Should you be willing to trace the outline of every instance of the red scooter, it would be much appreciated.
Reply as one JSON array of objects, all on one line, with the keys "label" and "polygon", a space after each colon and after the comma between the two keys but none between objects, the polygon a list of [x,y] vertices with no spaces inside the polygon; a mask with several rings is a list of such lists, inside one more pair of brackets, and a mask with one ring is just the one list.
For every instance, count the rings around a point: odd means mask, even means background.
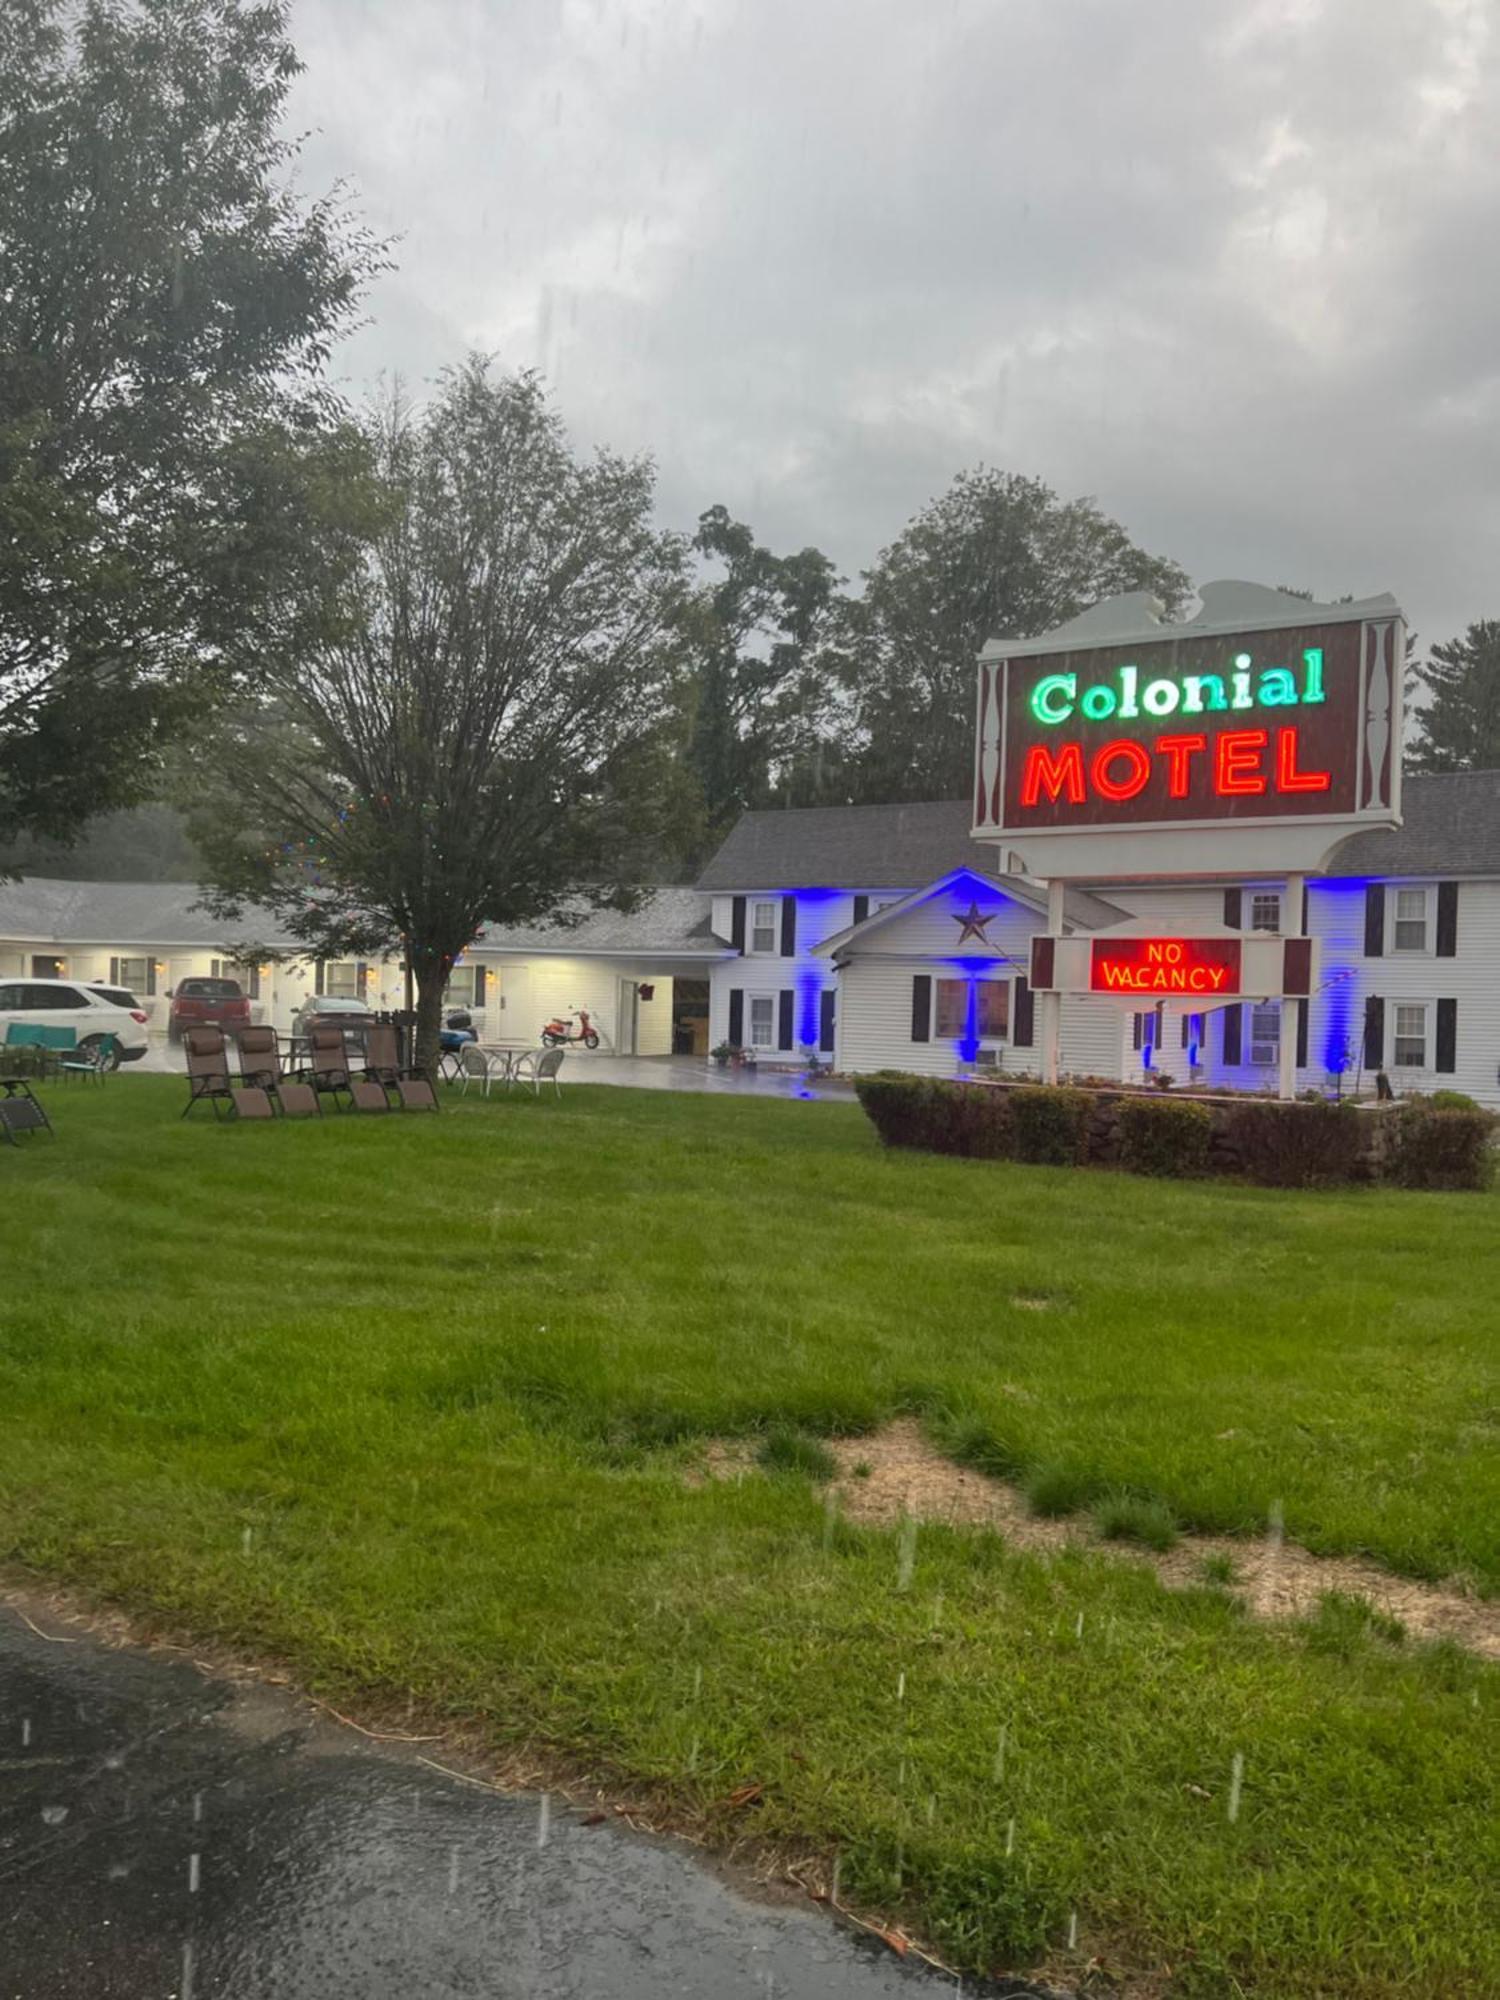
[{"label": "red scooter", "polygon": [[[541,1030],[541,1042],[548,1047],[580,1043],[591,1051],[599,1048],[600,1038],[588,1012],[580,1009],[576,1015],[552,1018]],[[573,1033],[573,1022],[577,1019],[578,1031]]]}]

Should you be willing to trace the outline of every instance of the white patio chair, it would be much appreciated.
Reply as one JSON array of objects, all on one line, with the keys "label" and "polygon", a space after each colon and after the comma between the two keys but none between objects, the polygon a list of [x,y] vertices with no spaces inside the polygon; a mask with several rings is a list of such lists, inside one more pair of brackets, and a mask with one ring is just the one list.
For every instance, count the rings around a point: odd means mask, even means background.
[{"label": "white patio chair", "polygon": [[461,1080],[460,1095],[464,1095],[472,1081],[480,1081],[484,1095],[488,1095],[493,1082],[497,1077],[505,1081],[508,1065],[503,1057],[487,1053],[476,1044],[470,1043],[457,1050]]},{"label": "white patio chair", "polygon": [[518,1057],[511,1067],[508,1083],[532,1084],[535,1095],[539,1096],[542,1082],[549,1080],[553,1082],[555,1091],[560,1100],[561,1094],[558,1074],[567,1052],[559,1046],[544,1049],[528,1051]]}]

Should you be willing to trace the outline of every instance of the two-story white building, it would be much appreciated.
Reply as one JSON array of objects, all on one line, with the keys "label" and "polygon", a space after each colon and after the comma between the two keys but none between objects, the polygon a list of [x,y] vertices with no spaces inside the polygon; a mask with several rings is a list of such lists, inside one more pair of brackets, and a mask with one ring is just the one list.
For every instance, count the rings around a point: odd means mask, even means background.
[{"label": "two-story white building", "polygon": [[[996,873],[992,848],[970,841],[968,801],[746,814],[699,881],[713,896],[713,931],[735,953],[712,974],[712,1034],[778,1056],[811,1044],[851,1074],[888,1067],[950,1077],[973,1068],[1036,1072],[1035,1005],[1027,983],[1030,937],[1044,928],[1045,897],[1033,883]],[[1306,1004],[1253,998],[1203,1014],[1177,1004],[1142,1012],[1102,995],[1067,999],[1062,1008],[1061,1068],[1066,1073],[1138,1080],[1155,1069],[1248,1089],[1276,1087],[1282,1032],[1295,1035],[1297,1087],[1322,1088],[1385,1068],[1397,1090],[1460,1089],[1487,1103],[1500,1103],[1500,771],[1407,779],[1402,829],[1353,835],[1306,888],[1305,932],[1321,942],[1317,989]],[[1185,924],[1234,932],[1303,930],[1303,911],[1287,911],[1284,880],[1135,883],[1104,878],[1067,892],[1066,929],[1093,932],[1143,918],[1166,933]]]}]

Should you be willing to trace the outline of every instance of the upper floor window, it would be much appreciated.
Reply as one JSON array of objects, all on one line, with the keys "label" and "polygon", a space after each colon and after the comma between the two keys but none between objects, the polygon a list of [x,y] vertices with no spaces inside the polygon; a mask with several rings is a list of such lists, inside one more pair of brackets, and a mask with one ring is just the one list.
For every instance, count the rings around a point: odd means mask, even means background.
[{"label": "upper floor window", "polygon": [[1428,891],[1424,888],[1400,888],[1395,893],[1391,949],[1395,952],[1423,952],[1427,950],[1428,928]]},{"label": "upper floor window", "polygon": [[1278,934],[1281,928],[1281,896],[1279,892],[1254,892],[1250,899],[1250,930]]},{"label": "upper floor window", "polygon": [[775,902],[757,900],[752,904],[751,951],[757,953],[774,953],[777,945],[777,906]]}]

